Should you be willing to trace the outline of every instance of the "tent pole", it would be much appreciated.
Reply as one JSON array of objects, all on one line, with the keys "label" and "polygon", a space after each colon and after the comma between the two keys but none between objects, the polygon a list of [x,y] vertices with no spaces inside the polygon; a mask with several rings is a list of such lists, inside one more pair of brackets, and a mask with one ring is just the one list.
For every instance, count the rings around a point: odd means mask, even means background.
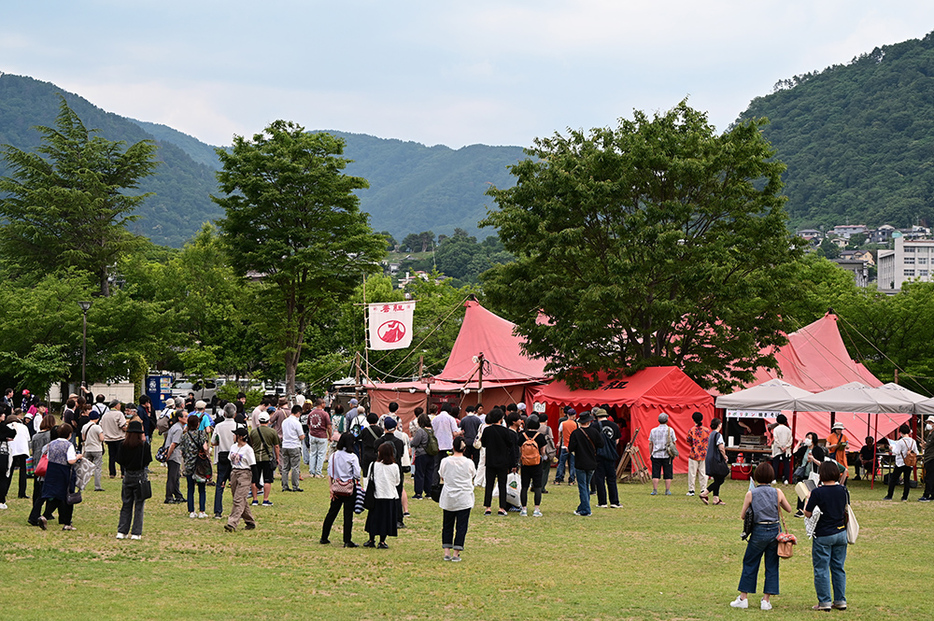
[{"label": "tent pole", "polygon": [[874,489],[874,485],[876,469],[876,465],[878,460],[877,444],[878,424],[878,414],[876,414],[875,424],[875,431],[872,435],[873,437],[873,445],[874,451],[872,468],[871,489]]},{"label": "tent pole", "polygon": [[797,416],[797,412],[796,409],[793,413],[792,421],[792,425],[793,441],[796,437],[796,428]]}]

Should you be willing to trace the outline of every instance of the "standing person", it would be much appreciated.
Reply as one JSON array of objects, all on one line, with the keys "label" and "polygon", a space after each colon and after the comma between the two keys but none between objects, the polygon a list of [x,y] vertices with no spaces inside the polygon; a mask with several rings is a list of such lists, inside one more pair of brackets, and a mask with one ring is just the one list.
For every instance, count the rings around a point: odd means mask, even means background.
[{"label": "standing person", "polygon": [[250,432],[250,443],[256,457],[256,462],[252,467],[252,506],[257,506],[260,481],[262,478],[263,486],[263,506],[272,506],[273,504],[269,499],[274,473],[273,460],[277,460],[279,456],[279,438],[275,430],[269,427],[270,415],[262,412],[258,417],[259,426]]},{"label": "standing person", "polygon": [[725,480],[726,474],[716,474],[715,464],[719,462],[728,463],[723,436],[720,430],[721,422],[718,417],[711,420],[707,447],[705,451],[705,473],[709,479],[705,489],[698,495],[705,505],[709,503],[711,494],[714,505],[721,505],[725,504],[719,496],[721,486]]},{"label": "standing person", "polygon": [[848,442],[848,437],[842,432],[846,429],[843,423],[837,422],[832,427],[831,433],[826,440],[826,451],[829,456],[837,461],[842,469],[846,472],[848,467],[846,453]]},{"label": "standing person", "polygon": [[452,455],[453,443],[453,438],[463,433],[459,426],[457,418],[450,413],[453,406],[447,404],[443,404],[439,413],[431,422],[434,434],[437,439],[439,451],[435,458],[433,469],[434,475],[432,481],[435,484],[438,480],[438,476],[441,460],[446,457]]},{"label": "standing person", "polygon": [[230,478],[232,497],[232,510],[224,529],[229,532],[235,531],[242,516],[245,522],[245,530],[253,530],[256,525],[249,503],[252,479],[252,467],[256,463],[254,451],[248,441],[249,433],[244,425],[234,430],[235,444],[231,446],[228,456],[231,466]]},{"label": "standing person", "polygon": [[[808,432],[802,440],[795,454],[798,463],[805,466],[806,478],[810,478],[812,472],[818,474],[820,465],[824,462],[825,451],[818,443],[819,439],[816,433],[812,432]],[[797,504],[797,510],[793,517],[800,518],[804,518],[804,501],[798,497]]]},{"label": "standing person", "polygon": [[[33,457],[37,465],[44,448],[53,440],[53,434],[57,436],[55,416],[50,414],[44,417],[41,424],[39,432],[34,435],[31,441],[31,448]],[[33,503],[32,509],[27,521],[30,525],[39,526],[39,516],[41,515],[44,502],[42,497],[43,477],[38,476],[34,476]]]},{"label": "standing person", "polygon": [[151,446],[146,440],[144,425],[139,421],[133,421],[128,425],[126,436],[120,447],[118,461],[125,472],[122,484],[121,497],[122,502],[116,539],[124,539],[129,535],[132,540],[140,540],[142,535],[145,500],[143,496],[141,486],[147,478],[147,466],[152,461]]},{"label": "standing person", "polygon": [[[106,409],[101,416],[100,423],[105,443],[107,447],[109,476],[112,479],[116,477],[117,472],[116,468],[120,445],[124,439],[127,422],[123,413],[119,408],[119,401],[111,407]],[[95,408],[99,413],[103,400],[103,395],[98,395],[99,400]],[[124,475],[122,468],[120,475]]]},{"label": "standing person", "polygon": [[[365,477],[369,471],[369,465],[377,459],[377,453],[375,444],[379,439],[382,434],[382,430],[378,426],[378,417],[375,413],[371,412],[365,416],[366,425],[361,428],[359,432],[358,440],[360,448],[360,455],[362,470]],[[362,413],[363,408],[359,407],[358,412]],[[356,420],[355,418],[354,427],[360,415],[359,413]]]},{"label": "standing person", "polygon": [[397,487],[398,498],[397,515],[399,519],[397,527],[401,529],[405,527],[403,518],[405,513],[402,503],[402,499],[404,492],[403,484],[404,478],[402,471],[402,457],[404,450],[405,442],[395,435],[396,425],[396,419],[387,416],[384,420],[385,429],[384,434],[374,443],[377,453],[382,444],[388,443],[392,444],[394,461],[399,468],[399,483]]},{"label": "standing person", "polygon": [[787,424],[787,417],[783,414],[779,414],[776,418],[776,425],[772,431],[772,438],[771,453],[773,468],[776,478],[779,483],[783,482],[788,485],[792,479],[792,471],[790,459],[792,448],[794,444],[793,434]]},{"label": "standing person", "polygon": [[282,423],[287,419],[290,414],[287,398],[283,396],[278,399],[278,407],[275,409],[270,418],[269,425],[277,434],[281,444],[282,436]]},{"label": "standing person", "polygon": [[[205,512],[206,504],[206,482],[195,480],[195,473],[196,461],[202,451],[207,454],[208,444],[205,432],[200,429],[200,419],[195,415],[189,415],[186,430],[182,437],[181,449],[184,462],[184,472],[187,482],[187,504],[190,518],[208,518]],[[198,513],[195,512],[194,497],[195,485],[198,489]]]},{"label": "standing person", "polygon": [[89,421],[82,429],[80,434],[82,442],[84,458],[94,465],[94,491],[104,491],[101,485],[101,481],[105,441],[102,427],[99,423],[100,414],[94,410],[90,411]]},{"label": "standing person", "polygon": [[[299,418],[302,411],[302,406],[295,405],[286,419],[282,421],[280,436],[282,440],[280,473],[283,492],[302,492],[299,483],[301,460],[301,447],[305,437],[302,430]],[[291,475],[291,488],[288,486]]]},{"label": "standing person", "polygon": [[[361,473],[359,459],[353,451],[355,440],[351,433],[342,433],[337,444],[337,450],[332,454],[328,464],[329,487],[335,481],[360,481]],[[331,492],[330,497],[330,506],[322,526],[320,544],[329,544],[330,531],[338,514],[343,507],[343,545],[346,549],[359,547],[352,540],[352,533],[355,498],[355,493],[344,496],[338,496]]]},{"label": "standing person", "polygon": [[575,482],[575,468],[574,457],[567,449],[570,436],[578,427],[578,423],[576,422],[577,412],[572,408],[568,407],[565,411],[566,416],[559,420],[558,431],[558,447],[559,453],[554,485],[559,485],[563,483],[566,463],[568,470],[568,484],[572,486]]},{"label": "standing person", "polygon": [[422,412],[416,419],[417,425],[413,431],[411,445],[414,458],[414,494],[413,499],[423,499],[423,494],[430,492],[433,456],[427,454],[427,448],[429,439],[426,429],[431,428],[431,422],[427,415]]},{"label": "standing person", "polygon": [[900,438],[890,444],[891,452],[895,459],[895,467],[889,475],[888,493],[882,500],[892,500],[895,487],[899,480],[900,476],[904,475],[904,483],[902,496],[901,500],[904,502],[908,500],[910,489],[910,482],[912,467],[905,464],[904,460],[910,451],[918,454],[918,448],[915,440],[910,437],[911,430],[908,424],[902,424],[899,428]]},{"label": "standing person", "polygon": [[[375,505],[368,512],[365,529],[369,536],[369,540],[362,545],[366,547],[376,547],[380,549],[389,549],[385,539],[389,536],[397,537],[397,525],[401,518],[397,513],[397,504],[399,497],[397,490],[401,480],[401,471],[394,459],[392,444],[385,441],[379,448],[377,454],[377,461],[373,462],[370,473],[375,485]],[[378,535],[379,543],[374,542]]]},{"label": "standing person", "polygon": [[508,516],[508,506],[506,493],[507,481],[507,475],[511,469],[515,468],[515,453],[513,435],[506,427],[502,425],[503,413],[498,407],[494,407],[487,416],[486,421],[488,426],[482,431],[481,442],[485,452],[485,480],[484,515],[491,515],[492,492],[494,485],[498,485],[499,499],[499,516]]},{"label": "standing person", "polygon": [[225,488],[230,479],[231,473],[231,464],[229,458],[229,452],[236,441],[234,433],[238,426],[235,420],[237,409],[236,405],[228,402],[223,409],[223,420],[217,424],[211,437],[211,443],[215,448],[216,477],[215,481],[214,514],[214,519],[223,519],[223,498]]},{"label": "standing person", "polygon": [[578,418],[579,427],[571,435],[568,445],[569,452],[574,455],[575,470],[579,494],[579,505],[573,514],[581,516],[591,516],[590,495],[590,483],[597,466],[597,452],[605,444],[603,434],[591,424],[593,420],[591,412],[585,411]]},{"label": "standing person", "polygon": [[660,476],[664,476],[665,486],[665,495],[671,495],[671,484],[673,476],[673,461],[668,452],[668,445],[676,442],[675,432],[667,425],[668,416],[665,412],[658,416],[659,425],[650,432],[649,441],[651,457],[653,490],[650,495],[657,495]]},{"label": "standing person", "polygon": [[165,497],[164,504],[179,504],[185,500],[180,491],[179,483],[182,464],[182,453],[181,448],[182,437],[187,426],[188,412],[185,408],[178,408],[172,416],[171,425],[167,433],[165,442],[168,447],[166,455],[167,476],[165,488]]},{"label": "standing person", "polygon": [[603,435],[605,445],[597,450],[597,466],[594,476],[598,499],[598,508],[620,508],[616,472],[618,457],[618,445],[621,435],[619,427],[610,419],[607,411],[603,407],[594,409],[597,420],[597,427]]},{"label": "standing person", "polygon": [[11,406],[7,402],[12,403],[12,389],[8,389],[7,400],[0,407],[0,510],[5,510],[9,508],[6,502],[11,480],[10,472],[11,462],[11,457],[9,449],[9,442],[14,439],[16,435],[16,431],[11,425],[14,419]]},{"label": "standing person", "polygon": [[774,471],[770,463],[764,462],[759,464],[754,472],[753,477],[757,485],[753,490],[746,493],[740,517],[744,518],[747,510],[753,510],[755,525],[749,538],[743,561],[741,578],[738,586],[739,596],[730,603],[731,607],[744,609],[748,607],[748,594],[756,592],[757,577],[761,560],[765,556],[765,578],[763,588],[763,597],[760,604],[761,610],[772,610],[771,596],[779,594],[779,561],[776,536],[781,532],[779,507],[790,513],[792,508],[781,490],[771,487],[771,482],[775,479]]},{"label": "standing person", "polygon": [[456,437],[453,441],[453,455],[441,461],[439,473],[444,483],[439,500],[439,505],[443,512],[442,533],[442,545],[445,561],[460,562],[460,553],[464,548],[470,513],[475,503],[475,497],[473,489],[473,479],[476,473],[476,469],[472,460],[465,456],[466,442],[464,437]]},{"label": "standing person", "polygon": [[314,400],[314,407],[309,413],[307,419],[308,426],[309,460],[309,470],[312,478],[320,478],[325,476],[325,461],[329,439],[332,433],[332,426],[330,417],[324,409],[324,399],[319,397]]},{"label": "standing person", "polygon": [[45,447],[44,452],[48,458],[47,472],[43,483],[42,496],[47,501],[45,512],[39,519],[40,528],[46,530],[48,521],[53,517],[53,512],[57,509],[62,530],[69,531],[76,530],[72,524],[74,505],[67,503],[67,496],[75,487],[75,475],[72,466],[83,457],[77,453],[70,439],[73,429],[68,425],[62,425],[57,428],[58,438],[53,440]]},{"label": "standing person", "polygon": [[473,444],[477,437],[482,421],[480,417],[476,415],[476,406],[467,406],[465,409],[465,416],[460,420],[459,425],[462,431],[464,439],[466,443],[465,447],[464,456],[473,461],[476,467],[479,457],[479,450],[474,448]]},{"label": "standing person", "polygon": [[545,437],[540,431],[540,424],[536,415],[527,418],[525,425],[525,430],[519,433],[518,441],[520,446],[520,475],[521,479],[520,500],[521,507],[519,516],[528,516],[527,509],[528,491],[531,486],[534,494],[534,506],[533,517],[543,517],[540,508],[542,495],[541,491],[542,461],[542,454],[547,443]]},{"label": "standing person", "polygon": [[[548,416],[546,412],[542,412],[536,415],[539,417],[540,430],[546,438],[546,445],[543,456],[541,488],[542,494],[550,493],[546,488],[550,478],[550,473],[551,465],[556,462],[557,455],[557,451],[553,433],[548,423]],[[479,451],[477,451],[477,457],[479,457]]]},{"label": "standing person", "polygon": [[10,464],[6,470],[6,476],[9,480],[8,487],[12,480],[12,473],[14,469],[19,469],[18,499],[29,499],[26,490],[27,480],[26,471],[26,462],[29,455],[29,449],[31,437],[28,426],[21,421],[21,410],[14,410],[13,415],[9,417],[9,426],[15,433],[14,438],[7,442]]},{"label": "standing person", "polygon": [[[812,609],[826,611],[831,609],[846,610],[846,573],[844,568],[848,544],[846,530],[848,495],[846,488],[838,484],[840,474],[837,466],[830,462],[825,462],[820,465],[819,474],[822,484],[811,492],[804,513],[806,517],[811,517],[816,507],[822,512],[815,527],[812,543],[812,558],[814,581],[818,602]],[[831,580],[833,590],[831,594]]]},{"label": "standing person", "polygon": [[919,501],[926,502],[934,500],[934,416],[929,416],[926,421],[924,434],[922,437],[921,446],[923,453],[921,457],[923,462],[924,472],[925,490]]},{"label": "standing person", "polygon": [[687,442],[689,450],[688,463],[688,487],[687,496],[695,496],[695,493],[703,494],[707,488],[706,457],[709,437],[712,430],[703,425],[703,415],[696,410],[691,416],[695,424],[687,434]]}]

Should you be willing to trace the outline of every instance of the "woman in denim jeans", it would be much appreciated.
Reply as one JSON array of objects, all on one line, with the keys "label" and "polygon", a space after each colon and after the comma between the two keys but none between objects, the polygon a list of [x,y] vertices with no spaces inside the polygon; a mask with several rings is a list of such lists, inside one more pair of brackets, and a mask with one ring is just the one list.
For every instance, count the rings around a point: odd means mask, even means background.
[{"label": "woman in denim jeans", "polygon": [[779,594],[779,561],[776,538],[780,531],[779,507],[789,513],[793,510],[782,491],[771,487],[770,483],[774,478],[774,470],[769,462],[763,462],[756,467],[753,477],[757,485],[753,490],[746,493],[740,517],[745,518],[746,511],[752,509],[755,521],[755,525],[749,538],[743,561],[743,568],[738,588],[740,594],[730,605],[735,608],[748,609],[748,593],[755,593],[760,560],[765,556],[765,579],[763,587],[763,597],[760,603],[761,610],[771,610],[770,596]]},{"label": "woman in denim jeans", "polygon": [[[839,469],[835,462],[823,462],[818,470],[822,485],[811,492],[803,514],[810,518],[815,508],[820,508],[820,517],[814,531],[812,543],[812,559],[815,589],[819,603],[812,608],[815,610],[828,611],[832,608],[846,611],[846,575],[844,567],[848,544],[846,532],[848,493],[845,487],[839,485]],[[833,591],[831,595],[831,580]]]}]

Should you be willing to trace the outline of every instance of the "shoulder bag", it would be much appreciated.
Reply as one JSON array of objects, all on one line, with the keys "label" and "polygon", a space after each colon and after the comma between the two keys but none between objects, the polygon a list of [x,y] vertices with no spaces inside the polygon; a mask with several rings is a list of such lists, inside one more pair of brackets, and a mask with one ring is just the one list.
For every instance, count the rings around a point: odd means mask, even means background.
[{"label": "shoulder bag", "polygon": [[345,481],[332,477],[330,479],[330,491],[333,497],[347,497],[352,495],[355,490],[355,481],[352,479]]},{"label": "shoulder bag", "polygon": [[857,540],[859,532],[859,525],[850,503],[849,491],[847,489],[847,500],[845,520],[846,526],[847,540],[848,544],[855,544]]},{"label": "shoulder bag", "polygon": [[779,502],[777,506],[779,514],[781,529],[780,533],[776,537],[778,544],[777,549],[777,553],[780,558],[791,558],[793,555],[794,546],[797,542],[796,537],[787,531],[784,521],[780,504]]},{"label": "shoulder bag", "polygon": [[364,508],[371,511],[375,505],[375,482],[373,477],[374,473],[375,465],[371,463],[367,478],[367,484],[364,499]]},{"label": "shoulder bag", "polygon": [[673,459],[679,457],[679,452],[676,446],[676,443],[673,438],[673,432],[669,427],[668,436],[668,440],[666,448],[667,453],[669,457]]},{"label": "shoulder bag", "polygon": [[47,472],[48,464],[48,456],[44,452],[41,456],[35,468],[34,473],[35,477],[45,477]]},{"label": "shoulder bag", "polygon": [[144,475],[142,480],[140,483],[140,497],[144,500],[150,499],[152,496],[152,488],[151,483],[148,477],[148,468],[144,470]]}]

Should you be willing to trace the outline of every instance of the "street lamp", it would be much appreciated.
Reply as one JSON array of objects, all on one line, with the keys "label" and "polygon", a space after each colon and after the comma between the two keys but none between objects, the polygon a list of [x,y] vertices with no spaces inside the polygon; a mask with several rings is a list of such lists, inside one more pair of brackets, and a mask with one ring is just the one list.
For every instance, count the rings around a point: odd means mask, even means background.
[{"label": "street lamp", "polygon": [[86,339],[87,331],[87,314],[92,305],[92,301],[78,301],[78,304],[83,313],[83,336],[82,359],[82,376],[81,385],[86,386],[86,349],[87,337]]}]

